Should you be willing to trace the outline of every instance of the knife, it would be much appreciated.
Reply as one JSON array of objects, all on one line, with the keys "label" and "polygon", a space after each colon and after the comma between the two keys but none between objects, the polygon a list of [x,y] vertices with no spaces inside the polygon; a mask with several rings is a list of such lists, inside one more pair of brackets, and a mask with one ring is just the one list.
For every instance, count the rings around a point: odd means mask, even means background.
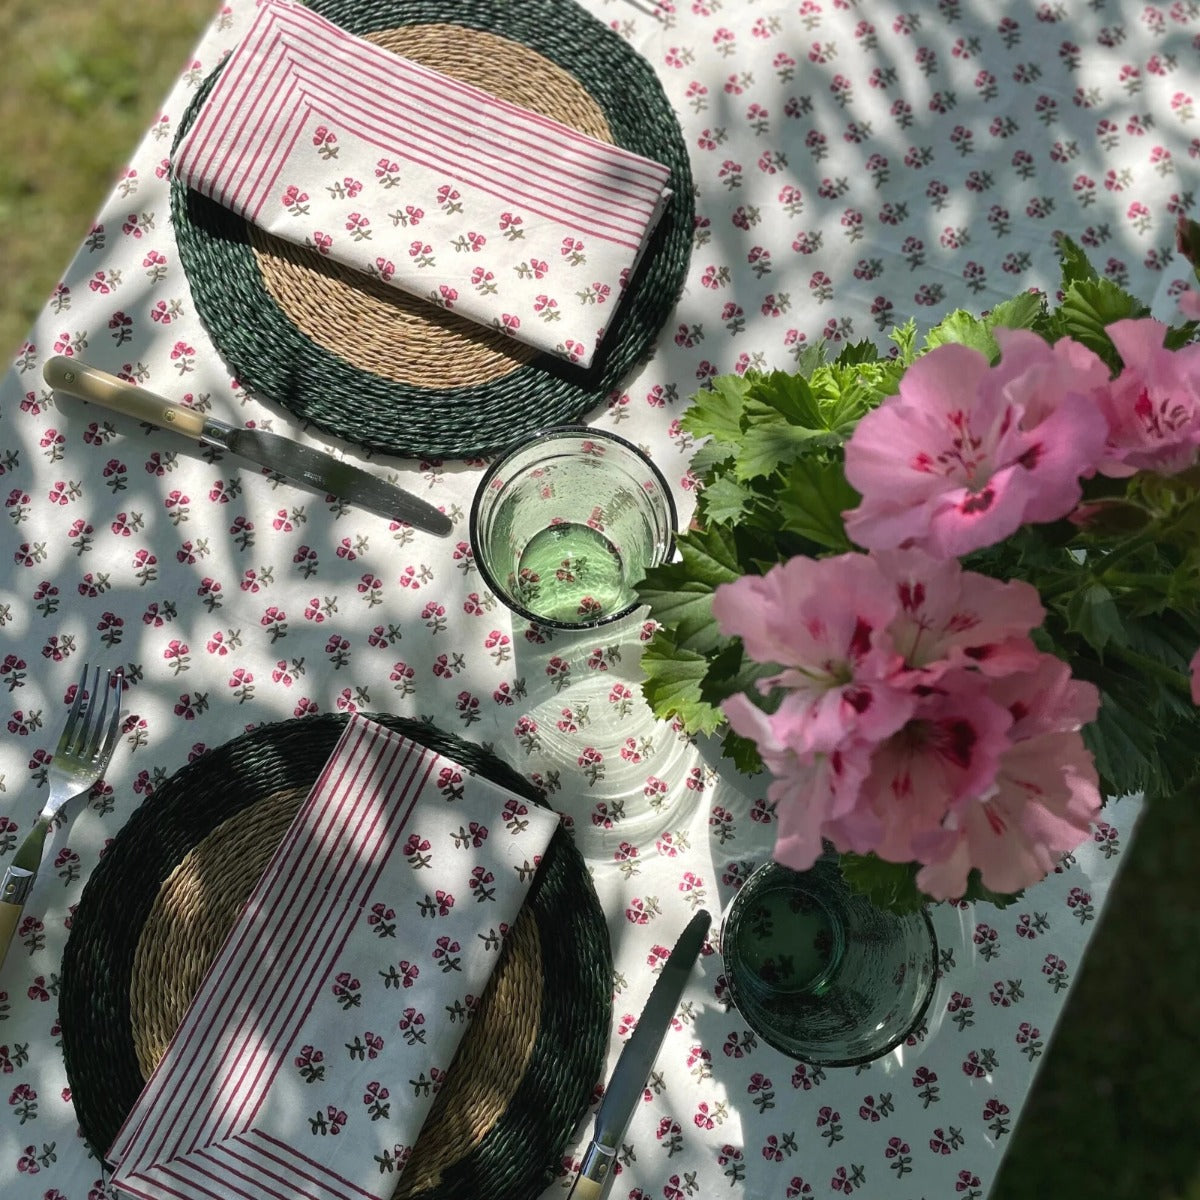
[{"label": "knife", "polygon": [[598,1200],[611,1176],[618,1145],[635,1109],[697,957],[703,946],[711,921],[709,912],[701,910],[694,916],[680,936],[653,987],[634,1030],[624,1045],[606,1089],[596,1117],[593,1135],[584,1153],[581,1166],[567,1200]]},{"label": "knife", "polygon": [[374,475],[324,452],[279,435],[233,426],[162,397],[73,358],[52,356],[42,370],[47,383],[55,389],[165,429],[171,429],[259,464],[301,486],[311,486],[387,518],[405,522],[438,535],[447,536],[453,528],[450,518],[427,502]]}]

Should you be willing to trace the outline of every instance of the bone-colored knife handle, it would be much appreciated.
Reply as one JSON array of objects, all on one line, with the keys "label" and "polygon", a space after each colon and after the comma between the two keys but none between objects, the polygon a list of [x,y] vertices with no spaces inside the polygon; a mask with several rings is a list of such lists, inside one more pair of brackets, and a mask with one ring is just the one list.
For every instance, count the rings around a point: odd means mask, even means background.
[{"label": "bone-colored knife handle", "polygon": [[186,436],[201,439],[205,424],[204,415],[94,367],[65,356],[53,356],[44,364],[43,373],[46,382],[52,388],[160,427],[174,430]]},{"label": "bone-colored knife handle", "polygon": [[4,962],[23,911],[23,904],[0,901],[0,966]]}]

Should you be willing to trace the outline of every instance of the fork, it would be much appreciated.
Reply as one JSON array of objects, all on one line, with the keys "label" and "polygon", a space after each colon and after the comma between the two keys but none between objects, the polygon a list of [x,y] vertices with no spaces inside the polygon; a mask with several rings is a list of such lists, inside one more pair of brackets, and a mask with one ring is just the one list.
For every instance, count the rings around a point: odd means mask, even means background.
[{"label": "fork", "polygon": [[[109,764],[117,739],[124,679],[122,672],[105,672],[102,703],[98,702],[100,683],[100,667],[95,668],[91,694],[85,692],[89,668],[85,662],[74,699],[49,767],[49,797],[29,833],[19,847],[0,884],[0,963],[4,959],[39,868],[47,835],[55,818],[68,801],[88,791],[101,777]],[[105,721],[111,698],[114,706],[111,716]]]}]

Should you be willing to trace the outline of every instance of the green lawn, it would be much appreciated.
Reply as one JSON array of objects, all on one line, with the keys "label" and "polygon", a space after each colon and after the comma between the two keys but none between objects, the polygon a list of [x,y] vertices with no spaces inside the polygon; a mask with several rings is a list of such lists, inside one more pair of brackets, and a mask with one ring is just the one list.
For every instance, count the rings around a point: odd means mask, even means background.
[{"label": "green lawn", "polygon": [[[1200,926],[1192,855],[1200,848],[1200,797],[1154,811],[1126,855],[1125,868],[1011,1146],[992,1200],[1044,1197],[1059,1200],[1200,1200],[1200,1141],[1194,1132],[1200,1108]],[[0,0],[0,43],[5,49],[4,85],[0,92],[0,258],[5,286],[0,295],[0,351],[7,357],[19,344],[85,234],[96,211],[215,10],[216,0]],[[889,1200],[874,1192],[866,1200]]]}]

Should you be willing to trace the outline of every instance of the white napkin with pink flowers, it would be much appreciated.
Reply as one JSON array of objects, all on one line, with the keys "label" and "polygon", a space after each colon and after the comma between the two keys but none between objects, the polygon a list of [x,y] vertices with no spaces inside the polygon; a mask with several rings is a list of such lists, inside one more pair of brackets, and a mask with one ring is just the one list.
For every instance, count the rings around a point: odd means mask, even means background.
[{"label": "white napkin with pink flowers", "polygon": [[370,720],[355,714],[210,969],[175,1036],[111,1148],[116,1189],[145,1200],[226,1200],[281,1195],[309,1200],[390,1200],[414,1143],[557,824],[557,817]]},{"label": "white napkin with pink flowers", "polygon": [[297,242],[433,303],[571,361],[590,364],[669,196],[667,168],[444,76],[365,41],[290,0],[266,0],[176,150],[172,170],[184,183],[281,238]]}]

